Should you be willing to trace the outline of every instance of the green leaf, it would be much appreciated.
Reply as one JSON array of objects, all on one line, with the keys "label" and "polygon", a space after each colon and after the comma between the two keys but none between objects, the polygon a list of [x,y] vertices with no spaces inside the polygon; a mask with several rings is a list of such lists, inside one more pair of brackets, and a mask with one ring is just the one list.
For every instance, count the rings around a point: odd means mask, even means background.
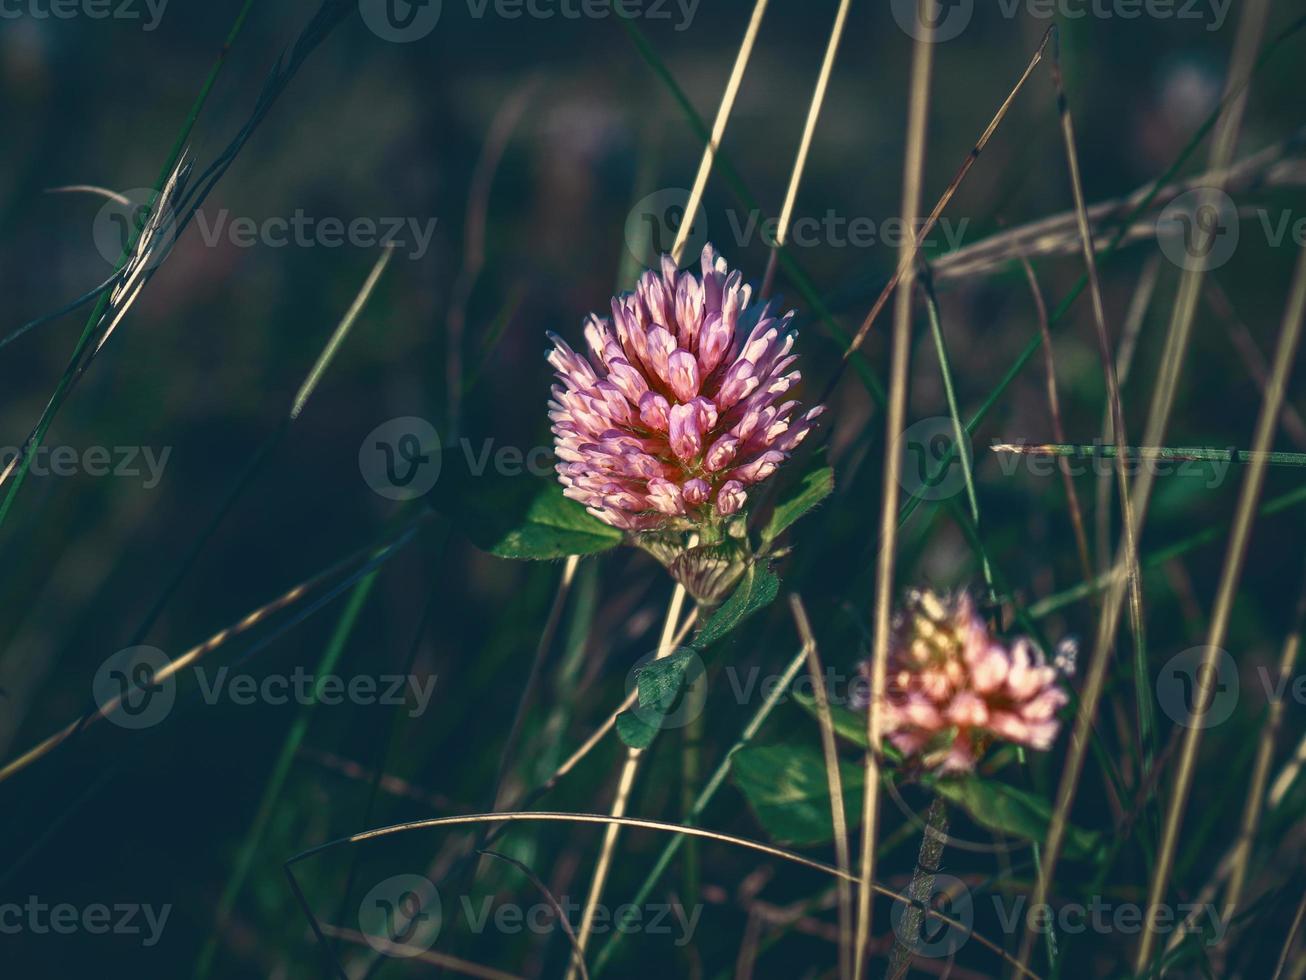
[{"label": "green leaf", "polygon": [[[744,747],[732,757],[732,776],[761,825],[775,841],[801,846],[813,846],[829,842],[833,837],[831,800],[824,758],[820,751],[804,744]],[[842,782],[844,812],[850,829],[859,823],[863,783],[862,767],[840,761],[839,766]]]},{"label": "green leaf", "polygon": [[[641,749],[647,748],[661,729],[669,726],[680,727],[687,723],[687,712],[692,712],[695,718],[702,707],[701,700],[694,702],[687,700],[705,696],[705,667],[697,652],[691,648],[679,648],[664,658],[651,660],[637,670],[638,707],[617,716],[617,733],[629,747]],[[680,702],[682,709],[671,716],[683,689],[686,699]]]},{"label": "green leaf", "polygon": [[738,626],[746,618],[773,601],[778,594],[779,582],[775,575],[762,565],[754,563],[749,568],[732,594],[715,612],[694,638],[693,645],[700,650],[718,641]]},{"label": "green leaf", "polygon": [[823,467],[804,476],[792,496],[780,502],[776,507],[769,521],[761,533],[761,538],[764,546],[774,540],[790,526],[809,512],[831,494],[834,488],[833,470],[829,467]]},{"label": "green leaf", "polygon": [[523,523],[502,533],[498,540],[485,549],[500,557],[538,560],[599,553],[613,547],[623,541],[621,532],[596,519],[579,504],[563,495],[561,486],[551,482],[542,488],[530,505]]},{"label": "green leaf", "polygon": [[650,661],[637,671],[638,702],[641,708],[663,711],[667,710],[684,682],[687,670],[696,662],[701,663],[695,650],[688,648],[680,648],[663,658]]},{"label": "green leaf", "polygon": [[[1003,783],[974,776],[956,778],[941,778],[932,786],[937,793],[967,812],[975,822],[992,830],[1041,844],[1046,838],[1051,816],[1051,806],[1039,797]],[[1100,850],[1102,842],[1099,834],[1068,825],[1065,836],[1064,852],[1073,858],[1092,859]]]},{"label": "green leaf", "polygon": [[[836,734],[863,748],[867,746],[866,723],[866,714],[838,704],[829,704],[832,726]],[[800,706],[819,722],[820,718],[815,697],[802,692],[794,691],[794,698]]]},{"label": "green leaf", "polygon": [[426,499],[430,506],[447,516],[478,548],[500,557],[539,560],[598,553],[622,543],[622,533],[591,516],[580,504],[563,496],[561,487],[557,482],[527,474],[512,476],[494,472],[492,466],[474,474],[462,448],[443,451],[439,477]]},{"label": "green leaf", "polygon": [[639,749],[647,749],[652,743],[660,728],[645,721],[636,711],[626,711],[618,715],[616,722],[616,730],[623,743],[632,748]]}]

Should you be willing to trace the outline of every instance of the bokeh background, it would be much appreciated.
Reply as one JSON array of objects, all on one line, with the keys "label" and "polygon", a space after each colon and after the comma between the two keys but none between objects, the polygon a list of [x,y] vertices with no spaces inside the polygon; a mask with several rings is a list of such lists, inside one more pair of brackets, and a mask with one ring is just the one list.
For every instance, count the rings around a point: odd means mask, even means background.
[{"label": "bokeh background", "polygon": [[[203,220],[400,218],[435,228],[427,249],[400,249],[313,396],[168,600],[144,641],[174,656],[347,555],[374,545],[400,512],[359,471],[364,436],[393,417],[424,417],[441,433],[523,450],[547,445],[545,330],[578,342],[582,317],[634,282],[641,199],[691,184],[703,141],[617,19],[510,17],[445,0],[437,28],[411,44],[388,42],[351,10],[303,64],[202,208]],[[483,808],[555,589],[558,565],[491,559],[437,518],[381,569],[336,667],[343,676],[403,672],[417,636],[413,675],[436,682],[431,707],[417,718],[385,706],[205,705],[186,682],[167,721],[139,733],[101,724],[0,788],[0,900],[171,906],[161,938],[23,932],[0,940],[9,977],[187,977],[214,936],[214,977],[303,977],[323,969],[280,864],[291,854],[364,827]],[[209,243],[190,226],[55,420],[47,445],[168,450],[162,477],[30,476],[0,531],[0,757],[11,758],[87,709],[97,668],[131,640],[255,453],[282,422],[302,381],[378,256],[374,247]],[[151,31],[141,19],[35,16],[43,5],[12,4],[0,20],[0,304],[5,334],[82,294],[112,272],[92,233],[101,198],[52,188],[89,184],[121,191],[152,185],[238,12],[236,0],[170,0]],[[1203,9],[1193,18],[1055,17],[1088,202],[1123,196],[1165,172],[1218,102],[1238,12]],[[649,558],[625,548],[583,564],[507,782],[517,789],[538,783],[617,703],[632,663],[652,648],[670,583]],[[796,208],[796,216],[891,219],[899,209],[910,41],[886,3],[853,3]],[[798,532],[781,578],[809,602],[827,660],[846,672],[865,652],[884,437],[880,414],[851,372],[837,388],[828,418],[837,497]],[[1168,437],[1172,445],[1249,446],[1261,394],[1247,350],[1273,351],[1297,246],[1272,243],[1249,211],[1234,255],[1213,274],[1236,319],[1202,306]],[[986,544],[1009,581],[1011,602],[1029,603],[1081,580],[1060,479],[999,468],[990,441],[1051,440],[1041,356],[1034,358],[974,436]],[[836,4],[771,4],[722,146],[767,219],[779,211]],[[1040,66],[946,213],[964,245],[1071,207],[1052,82]],[[1051,20],[980,3],[964,32],[937,48],[924,197],[933,203],[1023,69]],[[616,976],[728,975],[759,902],[781,911],[825,884],[716,845],[703,849],[706,908],[690,953],[663,936],[632,936]],[[1255,668],[1274,663],[1300,586],[1304,524],[1300,507],[1259,521],[1229,636],[1249,694],[1205,752],[1227,764],[1263,709]],[[1037,328],[1023,271],[1006,261],[983,273],[940,282],[943,316],[964,412],[978,407]],[[318,9],[311,0],[253,5],[186,145],[201,171],[247,121],[272,68]],[[713,117],[751,5],[705,0],[635,24],[700,115]],[[451,860],[469,837],[424,831],[301,865],[303,885],[320,916],[351,921],[365,885]],[[1144,237],[1103,272],[1107,322],[1117,338],[1142,276],[1157,276],[1124,398],[1132,436],[1139,439],[1179,271]],[[86,308],[42,325],[0,349],[0,443],[17,447],[40,416],[85,323]],[[1148,633],[1155,663],[1201,641],[1223,556],[1224,530],[1212,543],[1148,571]],[[822,234],[789,248],[840,325],[854,331],[895,263],[891,244],[851,245]],[[317,664],[346,606],[344,595],[297,622],[283,616],[219,648],[211,662],[261,677]],[[1087,444],[1102,435],[1103,383],[1086,298],[1056,328],[1055,354],[1069,438]],[[1288,39],[1251,86],[1240,158],[1300,132],[1306,36]],[[1145,552],[1228,522],[1240,484],[1236,468],[1215,488],[1198,478],[1161,478],[1143,544]],[[518,834],[512,849],[560,895],[583,896],[600,831],[559,824]],[[900,582],[974,583],[979,568],[962,534],[942,516],[904,531]],[[563,935],[472,935],[448,926],[438,948],[524,975],[557,975],[567,952]],[[718,167],[706,188],[704,236],[756,281],[766,267],[768,245]],[[754,976],[825,975],[834,963],[829,934],[768,920]],[[300,724],[308,727],[228,921],[216,930],[215,914],[286,738]],[[722,661],[774,673],[798,645],[780,602],[721,652]],[[841,350],[782,270],[776,289],[798,311],[807,399],[838,370]],[[552,809],[601,810],[621,747],[611,739],[545,803]],[[947,415],[924,318],[919,318],[909,420]],[[675,818],[678,761],[662,752],[644,774],[633,812]],[[707,755],[714,765],[749,711],[719,683],[708,706]],[[1306,219],[1300,186],[1291,180],[1237,194],[1238,204]],[[633,891],[661,841],[628,834],[611,893]],[[733,786],[709,810],[708,825],[754,837],[762,833]],[[1067,293],[1083,267],[1077,255],[1035,261],[1049,306]],[[528,904],[540,898],[511,867],[483,867],[480,887]],[[1048,636],[1092,635],[1094,606],[1079,601],[1045,622]],[[1077,821],[1103,827],[1111,820],[1095,776],[1086,777]],[[875,373],[887,376],[887,316],[864,346]],[[787,705],[767,733],[817,732],[805,713]],[[1301,469],[1270,472],[1265,500],[1300,487]],[[1201,845],[1178,872],[1183,888],[1203,882]],[[388,958],[379,975],[420,975],[432,965]],[[382,752],[391,780],[373,800],[368,776]],[[1272,6],[1270,38],[1300,12],[1284,1]],[[345,944],[352,976],[363,976],[367,945]],[[1190,812],[1226,790],[1199,778]],[[913,864],[910,844],[885,869],[901,882]],[[1078,481],[1093,531],[1095,479]],[[1294,414],[1306,408],[1297,371],[1287,397]],[[1287,422],[1275,448],[1306,450]],[[1055,787],[1056,769],[1035,765],[1036,785]],[[1228,836],[1235,808],[1202,832]],[[974,974],[998,969],[971,948]],[[1200,174],[1205,146],[1180,173]],[[353,904],[341,903],[353,859]]]}]

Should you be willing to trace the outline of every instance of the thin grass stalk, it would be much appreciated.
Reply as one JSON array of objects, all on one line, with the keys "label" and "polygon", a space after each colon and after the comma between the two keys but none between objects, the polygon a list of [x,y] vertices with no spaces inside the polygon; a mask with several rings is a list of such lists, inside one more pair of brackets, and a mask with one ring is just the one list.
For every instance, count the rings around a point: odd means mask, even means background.
[{"label": "thin grass stalk", "polygon": [[[602,896],[614,854],[621,824],[613,822],[606,827],[599,858],[582,915],[577,944],[577,955],[583,961],[592,931],[595,911]],[[631,747],[627,751],[615,793],[610,815],[614,818],[624,817],[643,753],[642,750]],[[674,651],[673,638],[686,595],[685,587],[677,582],[668,606],[655,659],[663,659]],[[569,965],[566,976],[567,980],[573,980],[578,971],[574,959]]]},{"label": "thin grass stalk", "polygon": [[771,293],[779,250],[784,246],[815,128],[818,121],[838,48],[844,28],[851,0],[840,0],[816,84],[809,104],[807,116],[796,157],[792,169],[774,240],[771,244],[771,248],[760,294],[763,299]]},{"label": "thin grass stalk", "polygon": [[[1081,583],[1033,603],[1026,611],[1031,619],[1041,619],[1075,602],[1110,588],[1115,580],[1114,574],[1106,572],[1085,583]],[[1143,569],[1150,569],[1218,540],[1226,528],[1223,524],[1210,527],[1148,554],[1139,559]],[[1257,517],[1268,517],[1306,502],[1306,485],[1271,499],[1260,506]]]},{"label": "thin grass stalk", "polygon": [[[1054,351],[1051,338],[1046,305],[1032,265],[1027,258],[1022,257],[1022,264],[1035,306],[1036,318],[1042,339],[1048,405],[1054,436],[1057,441],[1063,443],[1067,441],[1060,405]],[[1084,580],[1093,578],[1093,568],[1083,514],[1076,489],[1067,463],[1059,467],[1070,513],[1071,523]]]},{"label": "thin grass stalk", "polygon": [[484,266],[486,229],[490,193],[495,175],[512,134],[523,116],[539,83],[533,77],[516,90],[496,111],[475,166],[468,193],[465,215],[461,266],[455,278],[446,319],[446,385],[447,389],[446,428],[452,441],[460,436],[465,377],[463,366],[463,348],[468,306],[472,291]]},{"label": "thin grass stalk", "polygon": [[[1205,647],[1202,666],[1197,674],[1206,683],[1213,677],[1217,658],[1226,636],[1229,618],[1245,558],[1256,506],[1262,489],[1266,467],[1263,461],[1253,461],[1247,469],[1231,532],[1229,544]],[[1156,932],[1150,925],[1166,894],[1181,822],[1190,790],[1197,756],[1204,729],[1195,724],[1185,732],[1154,874],[1149,892],[1147,913],[1135,963],[1135,972],[1141,974],[1149,968]],[[1289,374],[1292,369],[1306,311],[1306,252],[1305,248],[1300,254],[1282,329],[1254,438],[1254,451],[1266,452],[1275,432]]]},{"label": "thin grass stalk", "polygon": [[[1277,738],[1285,712],[1285,697],[1272,697],[1267,717],[1262,727],[1238,834],[1229,862],[1228,883],[1225,894],[1225,920],[1229,922],[1238,911],[1246,881],[1254,842],[1259,828]],[[1284,643],[1279,666],[1277,691],[1287,691],[1300,650],[1303,628],[1306,623],[1306,587],[1298,599],[1294,622]],[[1217,947],[1216,956],[1222,953]]]},{"label": "thin grass stalk", "polygon": [[[806,656],[820,728],[823,753],[831,801],[832,831],[837,866],[844,875],[850,875],[851,865],[846,816],[843,803],[844,798],[837,746],[819,650],[801,596],[791,592],[789,599],[792,613]],[[847,980],[852,971],[852,897],[851,884],[844,876],[836,882],[839,926],[838,959],[840,980]]]},{"label": "thin grass stalk", "polygon": [[[415,950],[410,947],[403,947],[402,952],[406,958],[451,972],[455,974],[485,980],[526,980],[519,975],[489,967],[433,950]],[[375,936],[366,936],[356,930],[340,928],[327,923],[321,923],[320,927],[323,937],[342,940],[361,947],[370,947],[377,941]]]},{"label": "thin grass stalk", "polygon": [[[1162,187],[1151,182],[1126,195],[1102,200],[1086,208],[1094,233],[1094,248],[1102,254],[1114,248],[1116,237],[1107,235],[1113,222],[1122,221],[1123,236],[1119,245],[1155,240],[1156,226],[1155,216],[1144,217],[1135,206],[1146,197],[1149,208],[1156,211],[1184,193],[1222,179],[1231,191],[1300,186],[1306,179],[1306,165],[1293,154],[1299,151],[1302,132],[1300,128],[1294,135],[1240,159],[1224,171],[1210,170],[1177,180],[1168,180]],[[1012,263],[1021,259],[1052,258],[1079,254],[1082,250],[1074,208],[1000,231],[932,259],[936,281],[941,284],[1006,272]]]},{"label": "thin grass stalk", "polygon": [[[322,843],[289,858],[282,864],[296,897],[316,934],[320,937],[322,927],[306,901],[293,872],[294,865],[337,847],[354,845],[407,832],[503,821],[522,822],[555,822],[585,824],[612,825],[671,833],[680,838],[688,836],[738,847],[772,857],[834,877],[856,882],[861,881],[856,874],[845,875],[835,867],[776,846],[719,831],[649,819],[598,814],[538,811],[487,813],[431,818],[377,828]],[[975,940],[1012,966],[1019,966],[998,944],[954,919],[931,908],[925,908],[924,914],[951,928],[963,929]],[[895,901],[911,904],[908,896],[873,882],[871,887],[878,894]],[[1020,967],[1021,974],[1037,980],[1039,975]],[[806,658],[801,651],[796,659],[800,667]]]},{"label": "thin grass stalk", "polygon": [[337,326],[296,394],[288,418],[293,422],[298,418],[371,297],[376,286],[394,254],[394,246],[386,246],[381,252],[356,296]]},{"label": "thin grass stalk", "polygon": [[[1111,577],[1112,581],[1103,608],[1052,816],[1043,855],[1044,864],[1031,897],[1031,907],[1046,903],[1077,786],[1103,686],[1129,574],[1129,541],[1140,538],[1154,474],[1145,469],[1134,485],[1133,517],[1136,524],[1125,532]],[[1210,168],[1222,173],[1231,161],[1244,112],[1253,61],[1263,65],[1266,54],[1255,58],[1268,7],[1266,0],[1252,0],[1242,9],[1229,79],[1222,104],[1226,111],[1216,119]],[[1187,269],[1182,277],[1161,362],[1160,378],[1153,396],[1144,438],[1145,445],[1162,445],[1203,277],[1200,269]],[[1034,939],[1034,930],[1026,928],[1018,959],[1027,964]]]},{"label": "thin grass stalk", "polygon": [[1054,42],[1050,70],[1057,95],[1060,121],[1071,184],[1078,232],[1082,246],[1096,337],[1106,386],[1113,436],[1120,453],[1116,468],[1124,533],[1124,554],[1134,658],[1136,709],[1140,727],[1139,740],[1143,747],[1143,774],[1149,768],[1155,752],[1155,723],[1149,688],[1142,597],[1137,544],[1129,483],[1123,456],[1127,438],[1120,389],[1107,328],[1093,241],[1088,221],[1072,118],[1066,96],[1059,55],[1059,43]]},{"label": "thin grass stalk", "polygon": [[[156,683],[166,680],[238,636],[265,622],[276,613],[289,608],[346,568],[366,561],[364,574],[390,557],[410,541],[418,526],[430,518],[426,514],[409,523],[403,533],[393,536],[383,547],[370,546],[312,576],[186,651],[154,674]],[[119,707],[122,698],[114,698],[104,705],[78,718],[0,768],[0,784],[44,757],[73,736]]]},{"label": "thin grass stalk", "polygon": [[[1297,907],[1293,921],[1288,931],[1271,980],[1280,980],[1284,975],[1293,948],[1302,930],[1303,920],[1306,915],[1306,894],[1304,894]],[[1294,970],[1293,976],[1300,976],[1303,972],[1303,963],[1299,961]]]},{"label": "thin grass stalk", "polygon": [[[673,261],[679,263],[698,207],[751,53],[768,0],[757,0],[731,72],[685,208],[685,217],[678,230],[671,254]],[[611,824],[606,830],[590,891],[582,915],[578,943],[578,958],[583,962],[592,930],[594,911],[601,898],[619,834],[619,825]],[[643,752],[630,748],[619,779],[611,812],[616,818],[624,815]],[[667,612],[656,659],[668,656],[674,649],[672,641],[686,594],[684,586],[677,582]],[[574,980],[577,971],[574,961],[569,964],[565,980]]]},{"label": "thin grass stalk", "polygon": [[[901,249],[898,279],[902,282],[896,295],[886,428],[882,510],[874,605],[874,634],[869,705],[866,719],[867,747],[864,759],[865,780],[862,819],[860,874],[853,976],[858,980],[866,975],[872,922],[872,905],[880,778],[880,752],[893,591],[901,463],[901,454],[895,451],[904,425],[911,333],[913,262],[917,245],[913,234]],[[904,228],[915,228],[921,196],[930,83],[934,49],[932,26],[920,32],[913,47],[901,213]],[[923,13],[926,0],[919,0],[920,24],[932,23]],[[868,316],[865,327],[874,319]]]},{"label": "thin grass stalk", "polygon": [[[1016,96],[1031,76],[1036,66],[1042,59],[1055,27],[1048,30],[1020,78],[1004,100],[927,218],[919,234],[904,253],[894,274],[883,288],[845,352],[839,369],[818,401],[827,402],[848,361],[860,347],[895,288],[910,271],[916,260],[919,247],[916,243],[925,241],[947,205],[981,154],[1013,103]],[[920,23],[924,25],[929,18],[921,18]],[[927,34],[932,37],[933,28],[929,28]]]},{"label": "thin grass stalk", "polygon": [[753,10],[738,52],[713,124],[711,134],[705,147],[685,209],[685,213],[672,248],[672,256],[678,263],[693,226],[693,218],[701,202],[708,178],[758,33],[768,0],[755,0]]},{"label": "thin grass stalk", "polygon": [[[1263,395],[1269,376],[1269,369],[1264,356],[1251,332],[1237,314],[1230,300],[1217,280],[1209,279],[1204,297],[1208,306],[1227,325],[1231,342],[1250,376],[1255,380]],[[1306,422],[1291,401],[1285,401],[1280,422],[1284,431],[1300,449],[1306,450]]]},{"label": "thin grass stalk", "polygon": [[[266,782],[255,817],[247,830],[233,866],[220,897],[212,929],[197,959],[193,974],[194,980],[205,980],[212,972],[220,939],[262,844],[266,830],[308,728],[317,691],[312,699],[299,709]],[[374,570],[355,585],[318,663],[315,676],[321,678],[333,672],[376,582],[380,571]]]},{"label": "thin grass stalk", "polygon": [[[959,456],[970,515],[977,541],[979,536],[980,513],[974,481],[972,448],[962,421],[956,396],[953,372],[942,329],[937,296],[927,267],[921,273],[922,290],[926,300],[927,315],[943,382],[946,402],[953,427],[953,439],[959,450]],[[992,568],[986,551],[981,548],[980,553],[982,573],[986,584],[988,603],[995,603],[996,595]]]},{"label": "thin grass stalk", "polygon": [[[1138,339],[1147,314],[1159,275],[1161,255],[1153,254],[1146,261],[1126,313],[1116,354],[1116,370],[1119,383],[1122,387],[1126,384],[1132,367]],[[1111,485],[1109,473],[1102,473],[1096,484],[1096,519],[1095,526],[1098,574],[1108,572],[1111,559]],[[1101,428],[1104,442],[1114,442],[1109,405],[1103,408]],[[1084,581],[1091,580],[1091,573]]]},{"label": "thin grass stalk", "polygon": [[[1236,103],[1240,103],[1252,79],[1264,69],[1287,42],[1306,26],[1306,15],[1296,19],[1277,34],[1258,55],[1247,74],[1228,87],[1225,96],[1197,129],[1169,167],[1151,184],[1102,252],[1103,262],[1116,256],[1129,224],[1145,211],[1162,188],[1171,181],[1214,127]],[[1041,335],[1036,333],[1021,351],[995,387],[986,397],[967,422],[967,431],[973,433],[1041,346]],[[1050,313],[1050,326],[1059,323],[1086,287],[1087,275],[1082,276]],[[911,516],[923,501],[918,495],[913,494],[904,509],[904,519]],[[951,463],[953,450],[951,446],[932,476],[936,476]],[[859,364],[855,356],[852,363]]]},{"label": "thin grass stalk", "polygon": [[[89,345],[96,327],[101,321],[109,305],[109,293],[102,292],[85,325],[64,372],[38,422],[22,448],[22,459],[15,469],[7,471],[0,479],[2,486],[12,471],[13,479],[0,505],[0,526],[4,523],[29,470],[34,453],[72,387],[77,367]],[[181,160],[185,145],[234,44],[241,33],[255,0],[245,0],[234,21],[214,62],[196,98],[191,106],[153,188],[155,195],[160,194]],[[138,231],[134,227],[115,268],[115,276],[122,272],[136,247]]]},{"label": "thin grass stalk", "polygon": [[[801,649],[788,663],[778,682],[764,699],[736,741],[727,752],[698,796],[693,807],[684,822],[684,826],[693,826],[725,781],[734,755],[752,741],[807,660],[807,653]],[[629,904],[636,908],[642,907],[684,843],[685,837],[677,836],[667,843],[650,872]],[[626,934],[618,927],[597,956],[592,974],[597,979],[619,946]]]},{"label": "thin grass stalk", "polygon": [[917,941],[924,916],[923,911],[928,905],[935,878],[941,867],[943,853],[948,837],[947,808],[943,798],[935,795],[928,809],[917,861],[907,892],[910,901],[898,925],[897,934],[890,956],[890,965],[886,975],[889,980],[902,980],[908,973],[914,954],[913,946]]}]

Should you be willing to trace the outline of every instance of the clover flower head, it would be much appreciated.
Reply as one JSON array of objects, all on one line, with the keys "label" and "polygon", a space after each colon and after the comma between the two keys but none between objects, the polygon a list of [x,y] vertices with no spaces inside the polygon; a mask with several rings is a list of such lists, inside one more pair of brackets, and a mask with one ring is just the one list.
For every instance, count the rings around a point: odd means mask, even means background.
[{"label": "clover flower head", "polygon": [[715,530],[744,509],[750,488],[769,478],[809,433],[822,408],[797,414],[798,402],[783,399],[801,380],[793,351],[792,311],[776,317],[768,304],[753,304],[752,288],[708,244],[701,255],[701,275],[679,270],[669,255],[662,258],[660,271],[645,271],[633,291],[611,299],[611,319],[591,314],[584,326],[586,353],[579,353],[554,334],[549,359],[558,376],[549,406],[560,478],[565,493],[607,524],[630,532]]},{"label": "clover flower head", "polygon": [[[1069,700],[1059,683],[1065,670],[1047,663],[1042,651],[1026,636],[1005,642],[993,635],[970,594],[964,591],[943,595],[927,590],[913,590],[894,617],[887,670],[883,730],[891,743],[923,768],[943,773],[970,772],[991,742],[998,738],[1036,750],[1049,750],[1060,728],[1057,713]],[[860,706],[866,706],[868,685],[862,683]],[[863,679],[869,678],[870,664],[864,661],[860,668]]]}]

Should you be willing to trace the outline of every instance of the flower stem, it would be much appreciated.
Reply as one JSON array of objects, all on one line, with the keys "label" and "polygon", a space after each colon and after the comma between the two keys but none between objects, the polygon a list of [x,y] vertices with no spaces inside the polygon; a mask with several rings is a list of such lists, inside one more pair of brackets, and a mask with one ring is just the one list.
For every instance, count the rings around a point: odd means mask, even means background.
[{"label": "flower stem", "polygon": [[[584,909],[573,958],[566,974],[567,980],[574,980],[578,973],[578,963],[583,961],[592,931],[595,911],[601,899],[615,851],[620,824],[612,823],[606,829],[598,862]],[[625,815],[642,755],[642,750],[630,747],[622,769],[611,810],[611,817],[621,818]],[[674,650],[673,640],[686,595],[685,586],[677,583],[668,607],[656,657],[661,660]]]}]

